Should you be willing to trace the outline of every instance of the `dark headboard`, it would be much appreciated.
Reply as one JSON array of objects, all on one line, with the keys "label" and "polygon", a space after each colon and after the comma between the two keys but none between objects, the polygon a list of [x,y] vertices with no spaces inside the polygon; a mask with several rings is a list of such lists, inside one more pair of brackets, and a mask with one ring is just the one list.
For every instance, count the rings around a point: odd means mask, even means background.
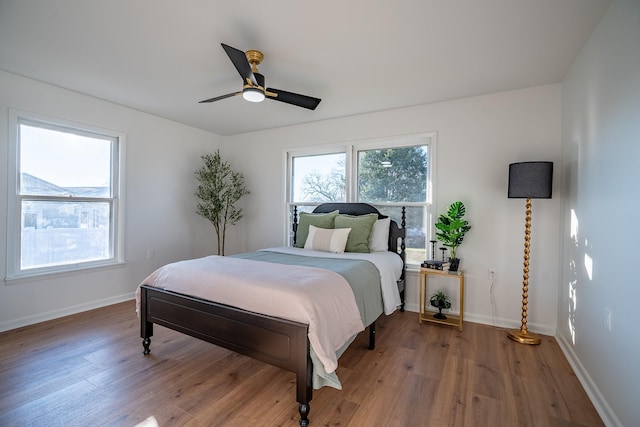
[{"label": "dark headboard", "polygon": [[[365,215],[373,213],[377,213],[379,219],[388,217],[379,212],[377,208],[366,203],[325,203],[316,207],[312,213],[328,213],[337,210],[342,214],[353,215]],[[404,262],[404,251],[405,253],[404,241],[406,237],[405,220],[405,209],[403,206],[402,213],[401,227],[393,219],[391,222],[389,236],[389,251],[401,254]],[[401,241],[400,246],[400,253],[398,250],[399,248],[398,243],[399,239]]]}]

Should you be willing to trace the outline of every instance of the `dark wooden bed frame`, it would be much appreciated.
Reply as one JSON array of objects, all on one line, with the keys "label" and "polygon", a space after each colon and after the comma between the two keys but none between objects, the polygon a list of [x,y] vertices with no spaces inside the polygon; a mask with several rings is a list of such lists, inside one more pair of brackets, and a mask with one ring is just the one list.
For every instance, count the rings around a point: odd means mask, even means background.
[{"label": "dark wooden bed frame", "polygon": [[[153,334],[153,325],[157,324],[287,370],[296,373],[296,399],[299,405],[300,426],[305,427],[309,424],[308,416],[313,392],[312,381],[312,366],[308,336],[308,325],[252,312],[215,302],[141,284],[140,316],[144,355],[150,354],[150,339]],[[398,285],[401,296],[401,310],[404,311],[405,264],[405,210],[403,207],[401,226],[392,220],[389,235],[389,251],[396,253],[403,259],[403,270]],[[358,215],[377,213],[380,218],[385,218],[377,209],[370,205],[362,203],[327,203],[316,207],[314,213],[323,213],[338,210],[343,214]],[[375,345],[375,320],[369,327],[369,348],[373,349]],[[294,240],[297,227],[297,213],[294,207]]]}]

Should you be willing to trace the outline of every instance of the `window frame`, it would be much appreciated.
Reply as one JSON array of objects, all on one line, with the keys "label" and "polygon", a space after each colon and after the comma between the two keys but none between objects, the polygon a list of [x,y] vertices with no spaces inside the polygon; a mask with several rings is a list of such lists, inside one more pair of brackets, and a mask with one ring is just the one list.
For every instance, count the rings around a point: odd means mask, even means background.
[{"label": "window frame", "polygon": [[[358,152],[362,151],[389,148],[399,148],[417,146],[427,146],[427,185],[425,202],[411,202],[369,203],[376,207],[390,206],[425,207],[425,250],[427,258],[429,257],[429,241],[435,239],[434,223],[435,179],[436,175],[437,137],[437,131],[414,134],[402,135],[391,137],[362,140],[338,144],[317,145],[302,148],[284,149],[285,169],[285,195],[284,199],[285,213],[284,218],[285,226],[284,242],[289,245],[291,238],[291,213],[293,205],[300,206],[316,206],[318,203],[297,203],[293,200],[292,175],[294,157],[308,156],[341,153],[345,153],[345,180],[346,184],[345,193],[346,202],[359,202],[358,187]],[[419,267],[418,263],[408,263],[407,265],[413,267]]]},{"label": "window frame", "polygon": [[[9,133],[7,167],[8,178],[7,205],[7,249],[5,282],[9,284],[53,274],[71,273],[97,268],[110,267],[124,263],[124,201],[122,189],[124,188],[124,159],[126,135],[121,132],[26,111],[10,108],[9,113]],[[111,207],[109,222],[110,229],[109,238],[110,253],[108,258],[97,260],[72,262],[63,264],[30,268],[21,268],[22,248],[22,202],[26,200],[37,201],[69,201],[69,197],[57,196],[20,194],[21,181],[20,176],[20,128],[22,124],[49,129],[66,133],[109,139],[111,140],[111,194],[107,197],[73,197],[72,201],[80,203],[109,203]]]}]

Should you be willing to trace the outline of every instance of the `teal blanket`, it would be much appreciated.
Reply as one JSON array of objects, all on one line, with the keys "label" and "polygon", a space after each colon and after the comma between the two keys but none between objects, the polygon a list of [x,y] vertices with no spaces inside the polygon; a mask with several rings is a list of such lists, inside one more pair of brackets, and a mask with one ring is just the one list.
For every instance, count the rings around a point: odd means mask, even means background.
[{"label": "teal blanket", "polygon": [[383,311],[383,305],[379,271],[371,262],[363,260],[310,257],[300,255],[288,254],[264,250],[255,252],[233,255],[233,257],[273,263],[320,268],[336,272],[346,279],[353,291],[363,324],[367,327],[378,318]]}]

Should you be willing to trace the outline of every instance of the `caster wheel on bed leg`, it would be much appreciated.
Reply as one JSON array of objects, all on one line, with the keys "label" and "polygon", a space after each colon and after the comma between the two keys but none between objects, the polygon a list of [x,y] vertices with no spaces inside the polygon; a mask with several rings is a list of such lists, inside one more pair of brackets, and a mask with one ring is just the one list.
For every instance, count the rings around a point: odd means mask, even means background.
[{"label": "caster wheel on bed leg", "polygon": [[308,415],[310,410],[310,406],[307,404],[299,404],[299,409],[300,417],[299,423],[301,427],[307,427],[309,424]]},{"label": "caster wheel on bed leg", "polygon": [[144,349],[143,354],[146,355],[150,354],[150,338],[144,338],[143,341],[143,347]]}]

